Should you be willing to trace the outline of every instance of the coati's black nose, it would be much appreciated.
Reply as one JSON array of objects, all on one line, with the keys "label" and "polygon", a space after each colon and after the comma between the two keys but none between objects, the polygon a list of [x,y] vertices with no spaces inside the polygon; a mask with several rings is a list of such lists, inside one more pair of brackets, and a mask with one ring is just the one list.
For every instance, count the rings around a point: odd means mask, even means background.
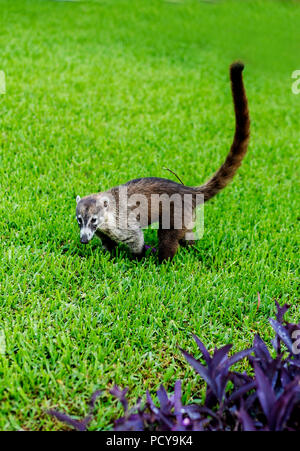
[{"label": "coati's black nose", "polygon": [[80,239],[81,243],[83,244],[87,244],[89,241],[86,235],[83,235]]}]

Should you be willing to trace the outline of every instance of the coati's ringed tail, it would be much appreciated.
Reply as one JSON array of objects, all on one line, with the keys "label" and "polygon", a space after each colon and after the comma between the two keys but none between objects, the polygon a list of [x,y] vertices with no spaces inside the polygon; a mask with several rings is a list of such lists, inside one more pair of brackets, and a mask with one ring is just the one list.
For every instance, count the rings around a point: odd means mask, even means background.
[{"label": "coati's ringed tail", "polygon": [[203,185],[198,188],[198,191],[204,195],[204,201],[207,201],[214,196],[221,190],[231,181],[240,165],[247,151],[250,134],[250,121],[248,109],[248,104],[243,81],[242,72],[245,66],[240,62],[235,62],[230,67],[230,73],[231,85],[235,114],[236,125],[234,139],[229,153],[224,163],[211,179]]}]

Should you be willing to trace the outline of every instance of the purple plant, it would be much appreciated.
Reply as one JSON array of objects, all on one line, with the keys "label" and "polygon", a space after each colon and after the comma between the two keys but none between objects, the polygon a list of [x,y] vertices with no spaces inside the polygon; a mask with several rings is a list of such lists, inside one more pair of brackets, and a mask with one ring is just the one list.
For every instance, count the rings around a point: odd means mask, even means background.
[{"label": "purple plant", "polygon": [[[196,359],[185,351],[181,350],[185,358],[206,383],[206,397],[203,405],[195,404],[182,405],[181,381],[175,382],[174,393],[169,396],[162,384],[157,392],[158,406],[153,400],[148,391],[144,403],[140,398],[134,407],[129,409],[126,397],[127,389],[121,390],[116,386],[109,392],[123,404],[124,415],[115,421],[114,431],[139,431],[143,430],[160,431],[179,431],[228,430],[263,431],[300,430],[300,353],[294,353],[292,337],[293,332],[300,329],[300,325],[285,322],[283,318],[289,306],[280,307],[276,301],[277,310],[276,319],[269,319],[276,335],[272,342],[275,356],[272,356],[263,340],[257,335],[254,339],[253,347],[229,357],[228,354],[232,346],[228,345],[214,351],[211,355],[197,336],[193,337],[202,354],[202,361]],[[91,401],[89,416],[80,421],[74,420],[67,415],[51,410],[50,414],[78,430],[85,430],[92,417],[95,400],[100,392],[96,392]],[[231,370],[232,366],[246,357],[253,370],[253,376]]]},{"label": "purple plant", "polygon": [[65,423],[78,431],[87,431],[87,428],[89,424],[93,418],[93,416],[95,405],[97,398],[101,395],[102,391],[98,390],[99,391],[94,392],[89,403],[89,412],[87,416],[80,420],[73,419],[73,418],[66,414],[52,409],[47,412],[49,414],[53,416],[59,420],[60,421]]}]

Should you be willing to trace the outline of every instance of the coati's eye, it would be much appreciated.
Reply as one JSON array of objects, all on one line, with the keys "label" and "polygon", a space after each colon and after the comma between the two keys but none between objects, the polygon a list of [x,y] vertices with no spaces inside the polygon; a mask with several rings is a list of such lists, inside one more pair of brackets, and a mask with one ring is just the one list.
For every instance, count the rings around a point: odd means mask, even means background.
[{"label": "coati's eye", "polygon": [[97,222],[97,218],[92,218],[91,221],[91,222],[94,226]]},{"label": "coati's eye", "polygon": [[77,217],[78,224],[81,225],[82,225],[82,218],[81,217]]}]

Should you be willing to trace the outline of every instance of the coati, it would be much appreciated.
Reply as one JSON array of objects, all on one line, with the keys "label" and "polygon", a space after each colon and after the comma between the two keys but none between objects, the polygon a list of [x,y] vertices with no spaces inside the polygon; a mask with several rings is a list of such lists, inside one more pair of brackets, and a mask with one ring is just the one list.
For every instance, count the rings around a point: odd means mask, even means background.
[{"label": "coati", "polygon": [[[139,258],[143,256],[145,252],[143,229],[153,222],[158,222],[158,252],[159,262],[173,259],[180,244],[192,244],[192,239],[186,239],[186,233],[191,231],[190,223],[175,227],[175,220],[182,217],[182,208],[185,198],[189,198],[188,207],[194,212],[195,208],[199,202],[199,196],[205,202],[212,198],[230,182],[240,165],[247,151],[250,133],[250,123],[247,99],[244,87],[242,73],[244,66],[241,62],[235,62],[230,67],[231,86],[235,113],[235,132],[230,151],[225,161],[212,178],[199,187],[189,187],[167,179],[152,177],[134,179],[123,185],[111,188],[107,191],[81,198],[77,196],[76,216],[80,229],[80,235],[81,243],[87,244],[95,234],[101,238],[103,246],[110,251],[120,242],[125,243],[129,248],[133,256]],[[162,220],[164,211],[161,195],[170,198],[175,195],[177,201],[169,202],[169,224],[165,227]]]}]

